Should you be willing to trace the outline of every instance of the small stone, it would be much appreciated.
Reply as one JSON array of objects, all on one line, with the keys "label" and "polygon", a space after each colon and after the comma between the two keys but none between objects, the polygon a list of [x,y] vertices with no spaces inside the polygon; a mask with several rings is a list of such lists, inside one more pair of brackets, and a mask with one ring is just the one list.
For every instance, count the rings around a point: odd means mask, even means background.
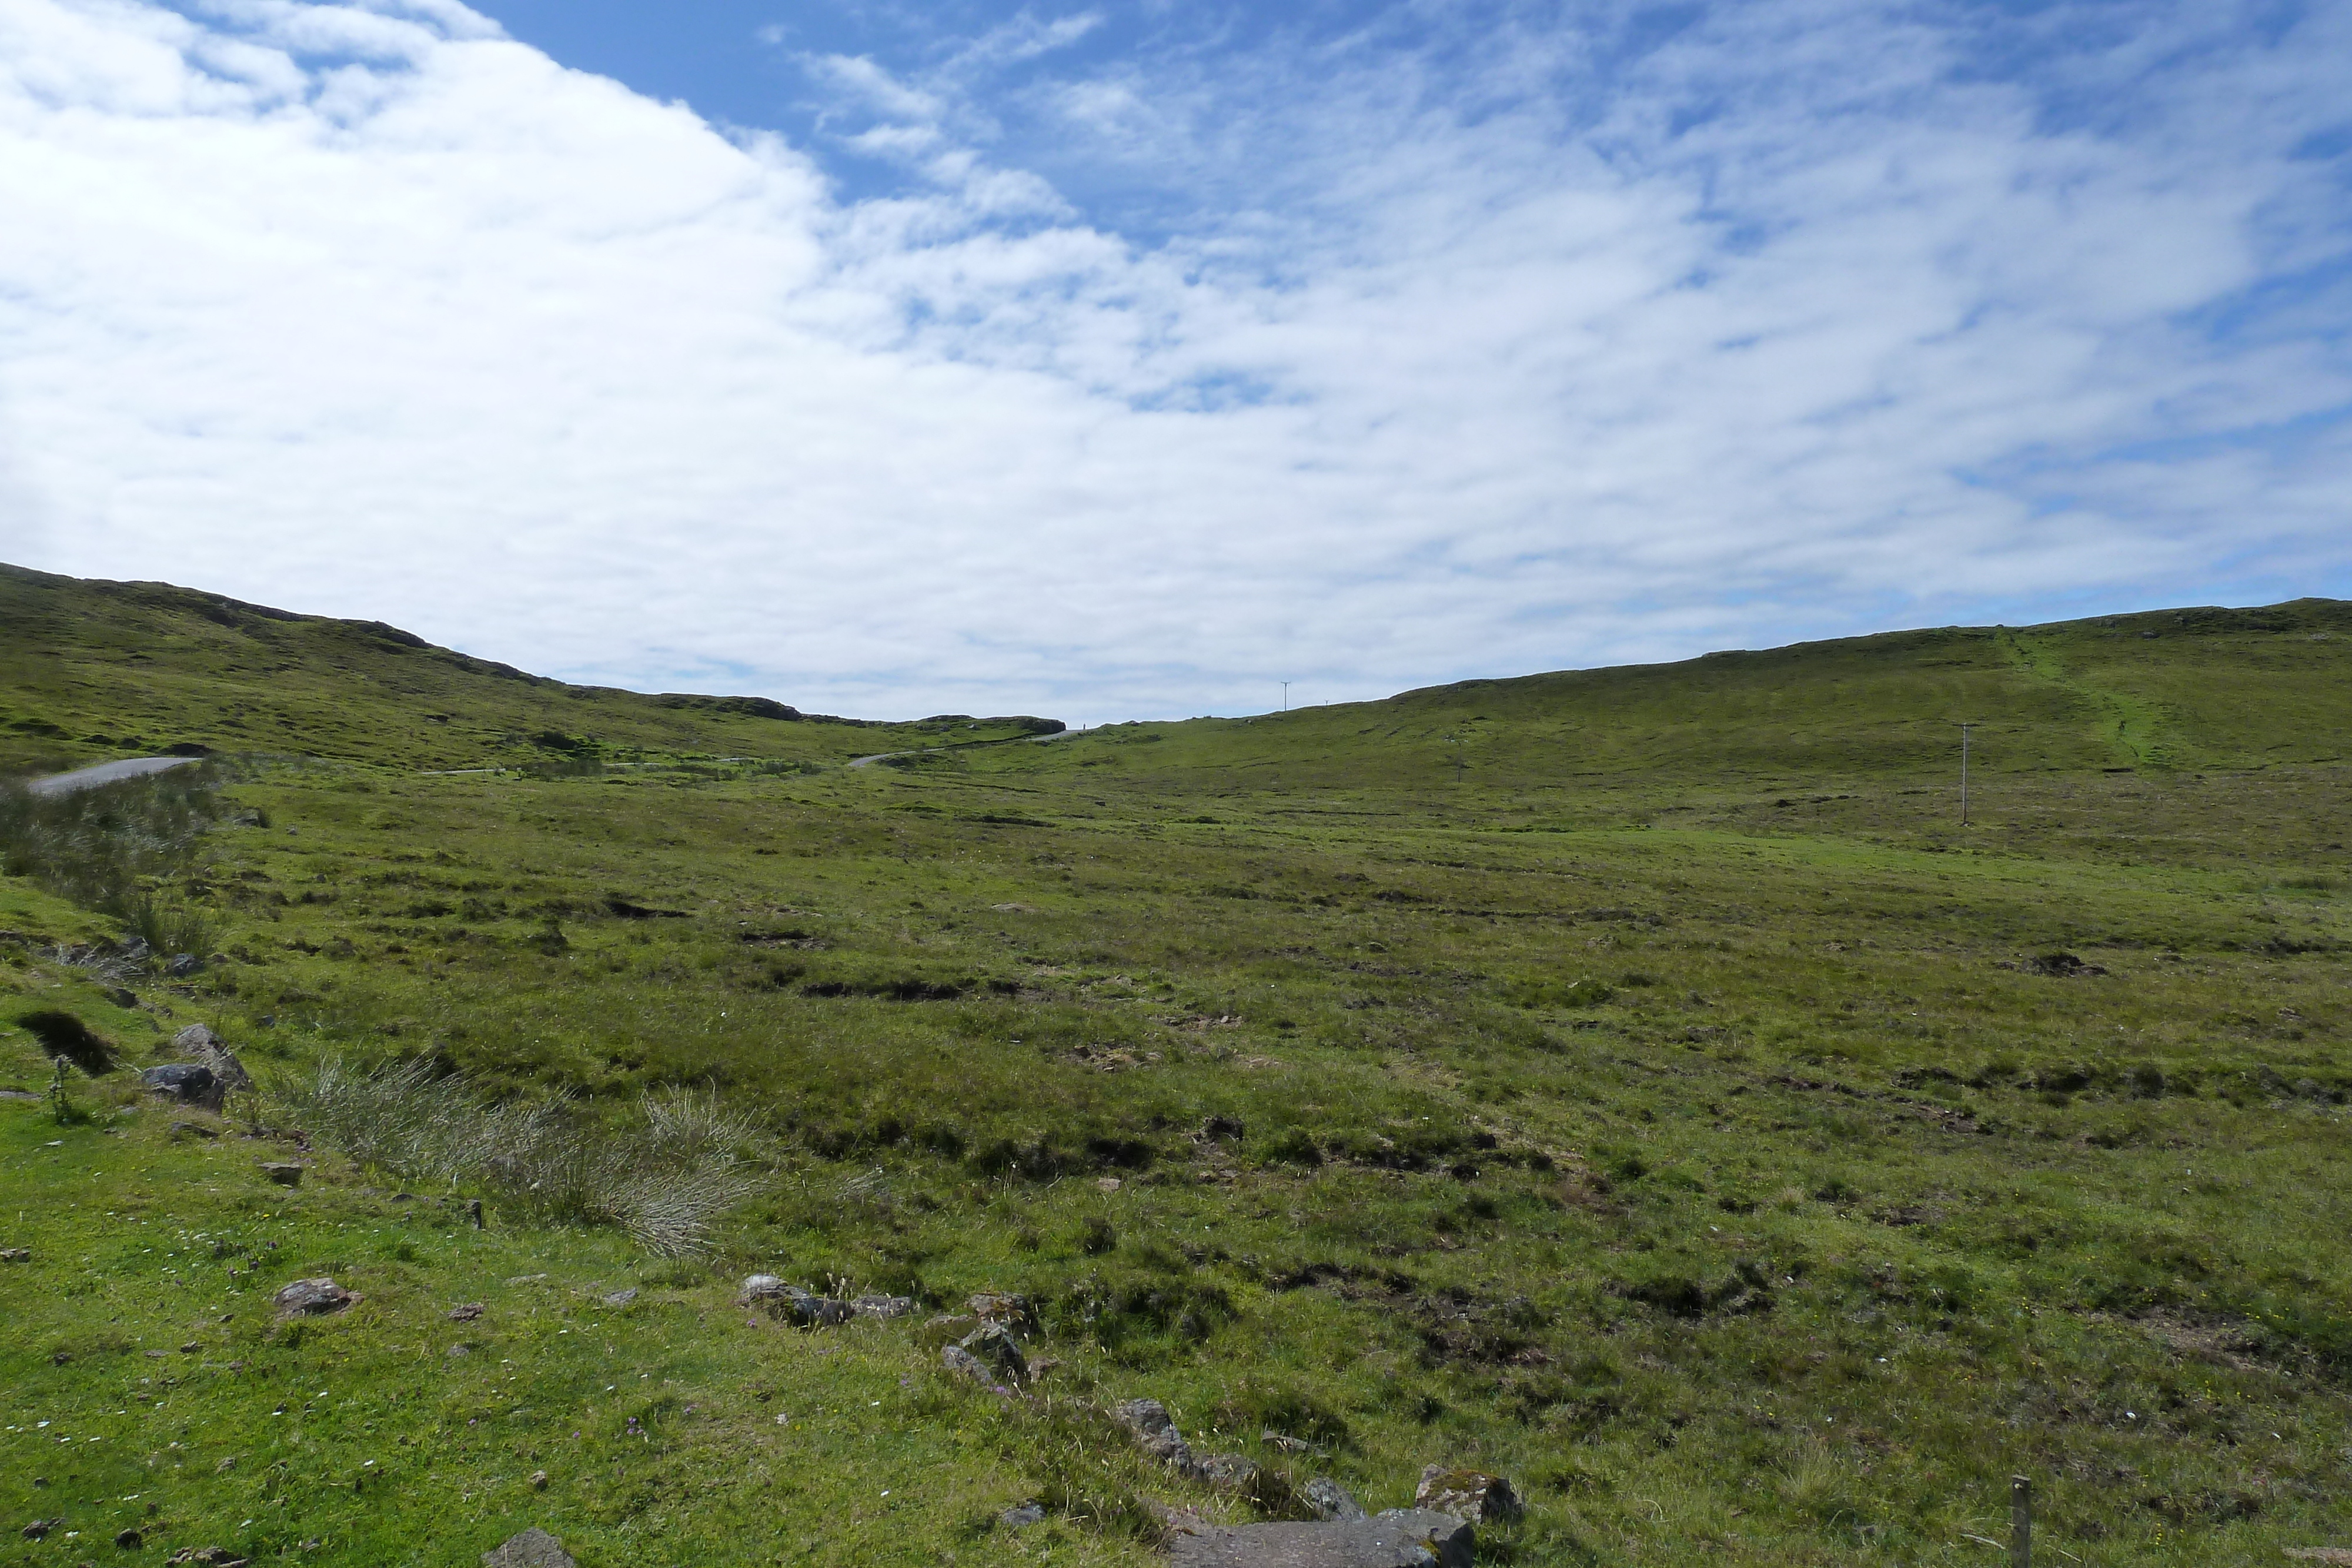
[{"label": "small stone", "polygon": [[304,1168],[299,1164],[277,1162],[263,1162],[260,1166],[261,1172],[272,1182],[289,1188],[299,1186]]},{"label": "small stone", "polygon": [[1122,1184],[1119,1178],[1108,1176],[1097,1178],[1096,1185],[1100,1191],[1107,1193],[1114,1193],[1119,1189]]},{"label": "small stone", "polygon": [[637,1288],[631,1287],[606,1294],[602,1299],[603,1304],[609,1308],[618,1309],[627,1307],[638,1297]]},{"label": "small stone", "polygon": [[1328,1478],[1318,1477],[1310,1480],[1301,1491],[1302,1498],[1318,1520],[1328,1521],[1349,1521],[1364,1520],[1369,1516],[1358,1501],[1346,1489]]},{"label": "small stone", "polygon": [[1045,1516],[1045,1510],[1038,1503],[1032,1501],[1003,1511],[998,1517],[998,1525],[1008,1530],[1020,1530],[1043,1522]]},{"label": "small stone", "polygon": [[449,1322],[469,1322],[480,1318],[486,1310],[483,1302],[476,1301],[462,1304],[452,1309],[446,1315]]},{"label": "small stone", "polygon": [[275,1304],[279,1316],[319,1315],[342,1311],[358,1299],[329,1277],[294,1281],[276,1293]]},{"label": "small stone", "polygon": [[473,1354],[471,1347],[462,1343],[452,1344],[445,1353],[445,1359],[462,1359]]},{"label": "small stone", "polygon": [[202,960],[195,956],[183,953],[171,956],[165,964],[165,973],[173,978],[185,978],[195,974],[202,967]]},{"label": "small stone", "polygon": [[15,1248],[0,1249],[0,1262],[17,1263],[26,1263],[31,1261],[32,1254],[29,1249]]},{"label": "small stone", "polygon": [[530,1476],[529,1484],[536,1490],[544,1490],[548,1485],[550,1478],[545,1470],[536,1470]]},{"label": "small stone", "polygon": [[23,1527],[22,1533],[24,1539],[35,1541],[45,1539],[47,1535],[63,1522],[61,1519],[37,1519]]},{"label": "small stone", "polygon": [[1433,1464],[1424,1469],[1415,1494],[1415,1508],[1448,1514],[1472,1523],[1506,1522],[1520,1516],[1524,1505],[1508,1479],[1486,1472]]},{"label": "small stone", "polygon": [[574,1562],[563,1550],[560,1540],[534,1526],[512,1537],[492,1551],[483,1554],[482,1561],[486,1568],[576,1568]]}]

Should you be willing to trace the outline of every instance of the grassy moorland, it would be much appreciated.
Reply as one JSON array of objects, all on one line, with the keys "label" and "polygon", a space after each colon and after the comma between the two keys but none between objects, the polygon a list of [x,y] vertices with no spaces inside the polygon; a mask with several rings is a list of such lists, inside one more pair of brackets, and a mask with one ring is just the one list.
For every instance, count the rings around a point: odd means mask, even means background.
[{"label": "grassy moorland", "polygon": [[[163,635],[176,737],[221,750],[218,822],[135,893],[213,929],[216,957],[181,981],[61,958],[123,928],[34,855],[0,884],[0,1019],[47,1015],[1,1037],[0,1147],[1,1270],[2,1506],[60,1523],[24,1560],[75,1563],[136,1527],[147,1553],[212,1545],[328,1563],[463,1563],[527,1522],[554,1529],[584,1563],[1150,1561],[1149,1498],[1238,1519],[1284,1507],[1151,1473],[1096,1412],[1108,1398],[1162,1397],[1202,1450],[1243,1453],[1294,1485],[1323,1473],[1390,1507],[1432,1459],[1501,1469],[1529,1493],[1527,1520],[1481,1541],[1495,1562],[1996,1563],[2011,1473],[2037,1478],[2051,1562],[2273,1563],[2284,1546],[2352,1543],[2344,983],[2352,925],[2346,606],[2324,603],[1874,638],[1664,666],[1475,684],[1285,716],[1122,727],[1051,740],[776,721],[479,674],[433,650],[335,658],[359,633],[310,622],[299,688],[344,727],[307,743],[299,709],[248,747],[256,704],[231,668],[284,623],[208,633],[174,590],[11,589],[80,600],[72,632],[11,645],[1,723],[162,739],[133,645]],[[453,1190],[355,1166],[264,1103],[216,1118],[142,1103],[126,1071],[68,1076],[65,1118],[43,1099],[63,1014],[135,1069],[187,1022],[206,1021],[281,1092],[319,1061],[426,1060],[515,1100],[568,1092],[582,1121],[626,1125],[646,1091],[706,1084],[760,1127],[764,1191],[724,1218],[702,1257],[664,1261],[603,1228],[464,1220]],[[1054,1367],[1019,1401],[949,1381],[919,1323],[982,1288],[1030,1294]],[[732,1281],[754,1270],[917,1296],[914,1320],[801,1332],[732,1307]],[[274,1324],[270,1291],[327,1272],[365,1298],[332,1319]],[[1957,720],[1977,723],[1971,823],[1958,821]],[[850,768],[847,756],[953,737],[1002,741]],[[1034,1496],[1048,1522],[1013,1535],[993,1514]],[[257,1166],[294,1154],[313,1168],[290,1193]],[[342,674],[443,680],[428,698]]]}]

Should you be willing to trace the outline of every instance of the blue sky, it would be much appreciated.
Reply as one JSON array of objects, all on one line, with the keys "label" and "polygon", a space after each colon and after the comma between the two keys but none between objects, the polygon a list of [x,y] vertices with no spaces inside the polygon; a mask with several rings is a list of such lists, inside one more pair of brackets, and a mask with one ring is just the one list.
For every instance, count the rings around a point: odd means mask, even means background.
[{"label": "blue sky", "polygon": [[1044,711],[1079,721],[1259,708],[1433,683],[1889,628],[2352,592],[2352,3],[1946,5],[1806,0],[1673,5],[619,5],[612,1],[0,0],[0,557],[54,570],[156,578],[375,620],[550,674],[641,687],[744,689],[835,712]]}]

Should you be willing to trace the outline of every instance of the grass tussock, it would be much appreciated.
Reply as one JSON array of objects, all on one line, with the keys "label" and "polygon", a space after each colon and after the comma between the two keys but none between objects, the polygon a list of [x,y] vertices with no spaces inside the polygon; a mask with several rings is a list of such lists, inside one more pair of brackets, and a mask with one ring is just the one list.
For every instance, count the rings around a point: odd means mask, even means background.
[{"label": "grass tussock", "polygon": [[530,1223],[614,1226],[657,1257],[677,1257],[701,1250],[719,1215],[761,1191],[767,1181],[743,1156],[759,1142],[755,1128],[721,1108],[713,1095],[677,1089],[642,1097],[638,1126],[614,1130],[583,1124],[565,1100],[494,1103],[457,1076],[436,1076],[428,1063],[408,1061],[364,1072],[331,1058],[275,1097],[274,1110],[358,1162],[407,1179],[478,1188],[508,1212]]},{"label": "grass tussock", "polygon": [[222,932],[215,915],[159,896],[154,884],[188,871],[202,856],[202,836],[217,818],[217,770],[201,764],[60,795],[40,795],[16,781],[0,782],[0,873],[30,879],[47,891],[121,921],[157,960],[182,953],[206,959],[217,949]]}]

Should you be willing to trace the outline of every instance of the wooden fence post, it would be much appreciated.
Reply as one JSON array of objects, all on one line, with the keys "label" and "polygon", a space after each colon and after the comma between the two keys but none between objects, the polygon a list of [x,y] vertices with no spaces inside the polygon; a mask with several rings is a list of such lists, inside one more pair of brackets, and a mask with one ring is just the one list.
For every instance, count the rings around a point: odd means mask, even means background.
[{"label": "wooden fence post", "polygon": [[2032,1481],[2024,1476],[2013,1476],[2011,1482],[2011,1568],[2031,1568],[2032,1516]]}]

